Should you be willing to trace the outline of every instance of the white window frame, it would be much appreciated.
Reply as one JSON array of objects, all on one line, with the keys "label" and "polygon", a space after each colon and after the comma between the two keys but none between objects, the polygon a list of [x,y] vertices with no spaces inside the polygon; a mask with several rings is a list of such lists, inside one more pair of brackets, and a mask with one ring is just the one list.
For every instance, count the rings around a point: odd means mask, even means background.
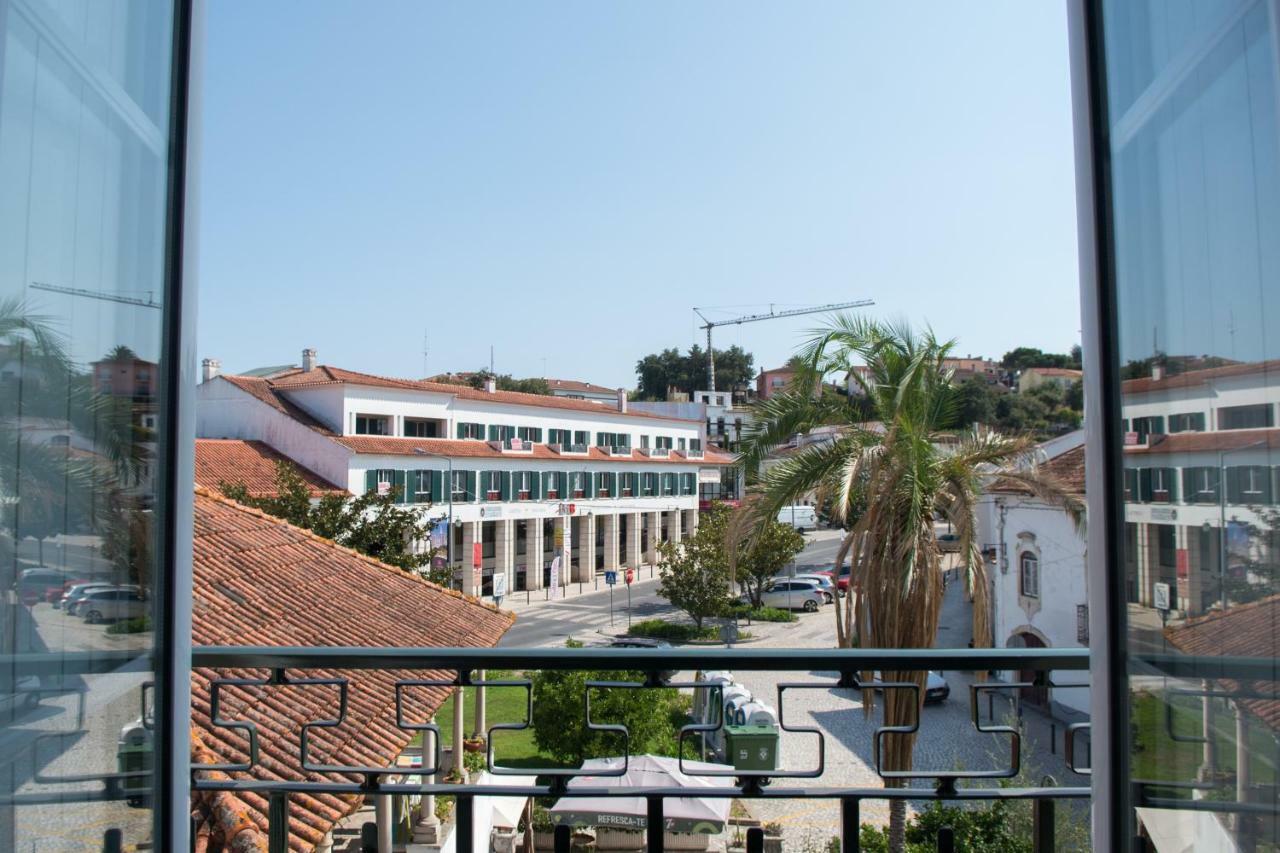
[{"label": "white window frame", "polygon": [[[1040,592],[1039,557],[1034,551],[1022,551],[1018,558],[1019,584],[1019,595],[1030,598],[1040,598]],[[1032,582],[1028,584],[1028,568],[1030,568],[1030,578]]]}]

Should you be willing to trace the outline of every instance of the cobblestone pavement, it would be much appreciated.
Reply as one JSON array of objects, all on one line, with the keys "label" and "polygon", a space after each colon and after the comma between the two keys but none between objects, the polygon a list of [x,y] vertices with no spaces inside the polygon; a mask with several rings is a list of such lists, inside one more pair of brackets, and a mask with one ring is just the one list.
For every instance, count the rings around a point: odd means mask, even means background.
[{"label": "cobblestone pavement", "polygon": [[[815,785],[881,787],[872,759],[872,735],[880,723],[880,708],[869,718],[864,715],[860,694],[835,688],[787,691],[784,712],[787,725],[819,726],[826,734],[824,773]],[[974,682],[971,673],[944,672],[952,693],[945,703],[924,707],[913,766],[922,770],[997,769],[1009,765],[1009,736],[977,733],[970,719],[969,685]],[[747,807],[760,820],[782,823],[787,850],[815,849],[838,832],[838,805],[832,801],[757,801]],[[1022,770],[1029,779],[1037,782],[1049,773],[1061,784],[1077,785],[1083,778],[1068,771],[1061,757],[1062,728],[1033,710],[1023,709]],[[816,614],[802,616],[796,625],[764,627],[755,646],[824,648],[834,646],[834,618],[829,607]],[[971,611],[957,584],[950,585],[945,598],[937,645],[941,647],[965,647],[970,637]],[[755,694],[776,708],[778,704],[777,686],[780,681],[835,682],[835,673],[816,670],[809,673],[737,673],[737,679]],[[816,735],[782,732],[780,746],[781,766],[788,770],[817,768],[818,742]],[[885,801],[866,801],[861,804],[861,821],[884,826],[888,821],[888,807]],[[989,704],[998,722],[1016,721],[1013,702],[997,697]],[[981,717],[988,720],[988,705],[983,701]],[[1056,736],[1057,755],[1050,748],[1051,736]],[[932,787],[928,780],[920,780],[915,787]]]}]

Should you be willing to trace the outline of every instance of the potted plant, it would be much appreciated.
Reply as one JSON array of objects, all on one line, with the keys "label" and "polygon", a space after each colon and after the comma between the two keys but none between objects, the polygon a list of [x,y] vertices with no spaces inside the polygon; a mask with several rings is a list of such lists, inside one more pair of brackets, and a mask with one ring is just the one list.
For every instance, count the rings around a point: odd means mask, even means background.
[{"label": "potted plant", "polygon": [[765,836],[764,843],[764,847],[765,853],[782,853],[783,849],[782,828],[781,824],[777,822],[765,822],[763,826]]},{"label": "potted plant", "polygon": [[482,752],[486,750],[487,745],[485,737],[481,734],[477,733],[473,733],[464,738],[463,745],[464,751],[470,753]]},{"label": "potted plant", "polygon": [[554,850],[554,833],[555,825],[545,807],[535,801],[532,810],[532,826],[534,833],[534,839],[535,847],[540,850]]}]

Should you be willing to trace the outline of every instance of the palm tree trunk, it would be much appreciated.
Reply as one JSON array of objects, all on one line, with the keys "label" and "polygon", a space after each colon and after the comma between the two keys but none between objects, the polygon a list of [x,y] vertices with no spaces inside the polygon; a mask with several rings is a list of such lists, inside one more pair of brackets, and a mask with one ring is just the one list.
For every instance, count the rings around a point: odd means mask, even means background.
[{"label": "palm tree trunk", "polygon": [[889,816],[888,847],[890,853],[902,853],[905,849],[905,801],[896,799],[889,802]]}]

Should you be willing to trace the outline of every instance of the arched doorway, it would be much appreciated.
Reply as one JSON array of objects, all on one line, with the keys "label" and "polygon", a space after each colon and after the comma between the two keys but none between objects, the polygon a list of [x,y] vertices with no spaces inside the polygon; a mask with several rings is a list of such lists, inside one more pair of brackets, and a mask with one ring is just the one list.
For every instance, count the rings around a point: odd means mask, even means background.
[{"label": "arched doorway", "polygon": [[[1045,686],[1025,687],[1020,689],[1020,697],[1022,701],[1043,710],[1049,710],[1049,689]],[[1011,638],[1009,646],[1015,648],[1038,649],[1047,647],[1045,642],[1037,635],[1026,631],[1020,631]],[[1034,682],[1037,673],[1035,669],[1021,669],[1019,673],[1019,682]]]}]

